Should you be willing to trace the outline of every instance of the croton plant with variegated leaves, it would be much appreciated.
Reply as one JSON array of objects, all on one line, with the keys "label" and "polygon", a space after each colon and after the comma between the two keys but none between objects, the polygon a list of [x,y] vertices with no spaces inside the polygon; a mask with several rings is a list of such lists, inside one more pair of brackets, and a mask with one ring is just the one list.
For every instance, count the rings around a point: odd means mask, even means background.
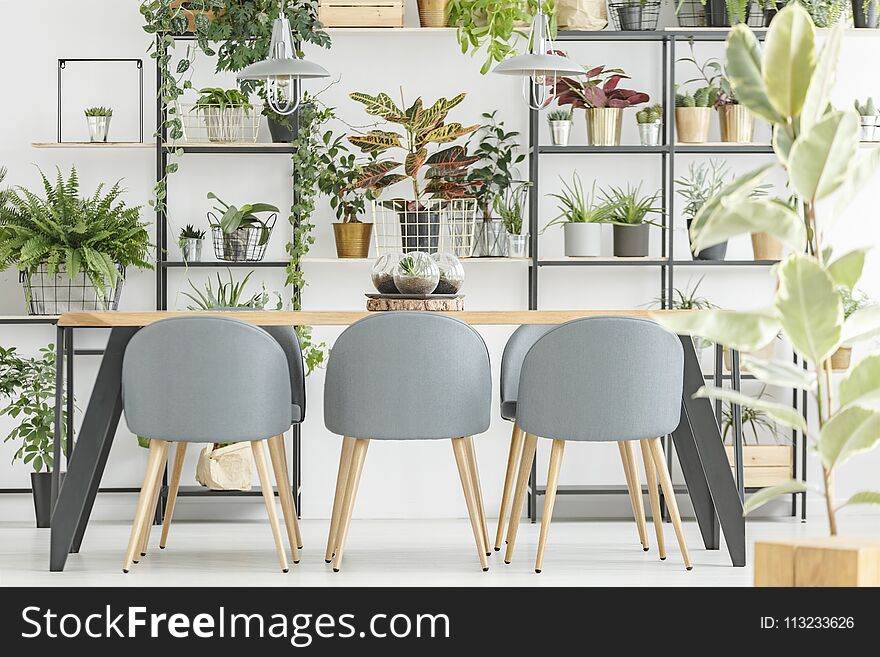
[{"label": "croton plant with variegated leaves", "polygon": [[[347,137],[349,141],[375,160],[363,167],[360,175],[353,185],[354,188],[371,190],[376,196],[387,187],[407,179],[411,180],[414,206],[419,206],[425,195],[440,200],[466,197],[474,185],[466,180],[467,168],[479,160],[477,156],[468,155],[464,146],[454,145],[429,154],[429,146],[450,143],[478,129],[479,125],[465,126],[456,122],[445,123],[449,111],[461,103],[466,95],[462,93],[450,99],[440,98],[433,105],[425,107],[420,96],[405,110],[399,108],[388,94],[382,93],[375,96],[354,91],[349,97],[363,105],[367,113],[399,126],[404,132],[376,129]],[[392,149],[402,150],[403,161],[389,155]],[[422,176],[423,166],[428,167]]]},{"label": "croton plant with variegated leaves", "polygon": [[[841,507],[858,504],[880,504],[880,491],[859,491],[841,503],[835,500],[834,471],[854,455],[874,448],[880,438],[880,353],[868,353],[847,372],[835,390],[829,358],[840,348],[880,336],[880,306],[864,307],[845,319],[839,291],[853,289],[861,278],[867,249],[858,249],[839,255],[831,250],[831,231],[836,222],[843,221],[850,201],[879,168],[880,149],[859,155],[859,118],[852,108],[837,110],[828,101],[835,81],[843,30],[841,24],[829,31],[821,52],[817,54],[815,28],[807,12],[795,2],[780,11],[768,30],[763,49],[750,29],[741,24],[732,29],[726,44],[726,66],[736,98],[773,127],[773,146],[778,162],[739,177],[703,206],[692,222],[690,236],[696,252],[738,235],[766,231],[784,242],[793,252],[774,268],[779,283],[771,307],[746,313],[714,309],[656,317],[670,330],[707,339],[747,352],[763,347],[781,333],[807,363],[807,370],[785,362],[744,357],[744,365],[764,384],[796,387],[810,393],[817,409],[818,426],[809,426],[801,415],[788,406],[713,387],[703,387],[696,395],[723,400],[762,411],[778,422],[803,431],[822,464],[822,485],[814,486],[795,480],[757,492],[745,503],[746,513],[781,495],[812,490],[825,498],[830,534],[837,535],[836,513]],[[750,196],[772,170],[782,168],[799,200],[799,213],[782,202]]]}]

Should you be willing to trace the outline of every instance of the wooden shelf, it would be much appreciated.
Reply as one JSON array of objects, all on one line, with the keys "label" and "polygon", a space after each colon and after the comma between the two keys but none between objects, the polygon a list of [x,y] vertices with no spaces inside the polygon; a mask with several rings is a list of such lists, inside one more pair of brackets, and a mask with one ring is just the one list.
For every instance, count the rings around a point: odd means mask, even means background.
[{"label": "wooden shelf", "polygon": [[155,144],[140,142],[34,142],[30,145],[35,148],[90,149],[150,149],[155,148]]},{"label": "wooden shelf", "polygon": [[670,261],[667,257],[613,257],[597,256],[583,257],[562,256],[554,258],[539,259],[538,266],[655,266],[668,265]]}]

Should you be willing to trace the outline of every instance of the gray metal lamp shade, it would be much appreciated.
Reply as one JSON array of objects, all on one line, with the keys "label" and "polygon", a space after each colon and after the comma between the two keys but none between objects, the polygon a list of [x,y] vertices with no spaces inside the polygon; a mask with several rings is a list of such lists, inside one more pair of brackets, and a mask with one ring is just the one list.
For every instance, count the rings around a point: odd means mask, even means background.
[{"label": "gray metal lamp shade", "polygon": [[584,69],[569,58],[551,54],[524,54],[502,61],[493,69],[494,73],[506,75],[523,76],[549,76],[572,75],[585,75]]},{"label": "gray metal lamp shade", "polygon": [[307,60],[292,57],[283,59],[267,59],[250,65],[238,72],[237,76],[239,80],[266,80],[272,77],[280,77],[289,76],[301,79],[325,78],[330,76],[329,72],[318,64]]}]

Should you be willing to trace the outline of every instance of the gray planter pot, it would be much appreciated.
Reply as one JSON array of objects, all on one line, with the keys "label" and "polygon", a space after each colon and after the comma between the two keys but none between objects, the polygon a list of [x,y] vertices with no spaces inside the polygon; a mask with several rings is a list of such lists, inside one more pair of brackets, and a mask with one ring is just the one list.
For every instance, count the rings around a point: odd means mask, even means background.
[{"label": "gray planter pot", "polygon": [[644,257],[649,255],[650,231],[650,223],[630,226],[614,225],[614,256],[619,257]]},{"label": "gray planter pot", "polygon": [[571,257],[593,257],[601,255],[602,224],[594,223],[585,223],[569,222],[563,224],[565,248],[565,255]]},{"label": "gray planter pot", "polygon": [[[694,260],[707,261],[723,261],[726,256],[728,242],[726,241],[695,253],[691,248],[692,255]],[[687,226],[689,231],[692,221],[688,221]]]}]

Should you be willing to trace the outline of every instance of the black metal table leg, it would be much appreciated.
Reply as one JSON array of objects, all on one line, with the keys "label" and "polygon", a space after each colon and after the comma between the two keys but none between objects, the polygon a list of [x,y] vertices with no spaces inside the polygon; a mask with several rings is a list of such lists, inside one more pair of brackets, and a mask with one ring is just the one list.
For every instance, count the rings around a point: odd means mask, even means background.
[{"label": "black metal table leg", "polygon": [[[685,359],[684,374],[683,406],[687,419],[686,426],[678,429],[673,436],[685,479],[702,531],[704,527],[714,527],[714,518],[700,508],[707,488],[734,566],[744,566],[746,561],[745,524],[740,498],[733,477],[710,400],[704,398],[694,399],[693,395],[704,384],[703,376],[691,337],[681,336]],[[695,451],[698,463],[693,457]]]},{"label": "black metal table leg", "polygon": [[74,440],[74,409],[75,405],[74,386],[74,365],[75,361],[74,336],[74,328],[65,328],[67,340],[66,343],[66,390],[67,396],[66,411],[67,415],[66,424],[66,465],[69,465],[70,456],[73,452]]},{"label": "black metal table leg", "polygon": [[[68,470],[53,511],[50,546],[50,571],[63,571],[69,553],[79,550],[122,410],[121,372],[123,355],[128,342],[139,328],[133,327],[121,327],[112,329],[87,409],[84,415],[76,448],[71,456]],[[60,414],[60,402],[56,407],[56,414]]]},{"label": "black metal table leg", "polygon": [[53,443],[53,465],[51,475],[51,484],[50,491],[52,508],[56,504],[60,489],[60,472],[62,452],[63,427],[64,371],[64,362],[66,335],[64,327],[56,326],[55,363],[56,368],[55,389],[54,436]]}]

